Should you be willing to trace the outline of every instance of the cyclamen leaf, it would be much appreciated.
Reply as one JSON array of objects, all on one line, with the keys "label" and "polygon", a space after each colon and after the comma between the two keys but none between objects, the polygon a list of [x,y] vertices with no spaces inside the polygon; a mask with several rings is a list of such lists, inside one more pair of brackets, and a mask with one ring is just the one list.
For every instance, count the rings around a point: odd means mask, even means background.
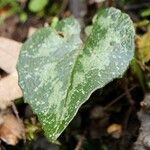
[{"label": "cyclamen leaf", "polygon": [[133,24],[128,15],[120,12],[121,11],[114,8],[109,8],[99,12],[91,33],[84,45],[82,43],[80,39],[80,28],[78,23],[74,18],[65,19],[57,24],[56,29],[48,28],[41,29],[36,33],[23,45],[18,63],[19,83],[23,91],[25,101],[31,105],[35,113],[37,114],[40,121],[47,136],[51,141],[55,141],[73,118],[80,107],[89,97],[93,91],[104,86],[115,78],[121,76],[127,68],[131,59],[133,58],[134,50],[134,36],[135,36]]}]

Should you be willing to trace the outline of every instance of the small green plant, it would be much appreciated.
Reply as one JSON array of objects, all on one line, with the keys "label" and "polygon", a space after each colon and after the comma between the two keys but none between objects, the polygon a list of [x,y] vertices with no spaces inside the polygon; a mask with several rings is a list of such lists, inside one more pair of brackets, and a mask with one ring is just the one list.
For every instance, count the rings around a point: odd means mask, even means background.
[{"label": "small green plant", "polygon": [[45,6],[48,4],[49,0],[30,0],[29,3],[29,10],[33,12],[38,12],[44,10]]},{"label": "small green plant", "polygon": [[23,91],[25,102],[29,103],[34,111],[37,115],[42,125],[46,135],[51,141],[55,141],[67,126],[73,118],[82,104],[87,100],[93,91],[104,86],[115,78],[121,77],[127,68],[134,54],[134,39],[135,33],[132,21],[127,14],[122,13],[120,10],[113,8],[108,8],[98,12],[96,19],[93,24],[90,34],[84,44],[80,38],[80,24],[73,18],[68,18],[58,22],[55,27],[47,27],[39,30],[28,40],[23,44],[20,55],[18,65],[17,65],[19,76],[19,83]]}]

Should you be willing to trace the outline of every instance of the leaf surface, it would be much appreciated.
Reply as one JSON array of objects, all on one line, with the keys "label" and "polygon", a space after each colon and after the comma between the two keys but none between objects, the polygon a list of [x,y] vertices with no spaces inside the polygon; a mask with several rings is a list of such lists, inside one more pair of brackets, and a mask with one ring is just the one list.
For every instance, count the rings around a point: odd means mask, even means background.
[{"label": "leaf surface", "polygon": [[122,75],[127,68],[130,61],[133,57],[134,51],[134,28],[131,20],[127,15],[114,8],[110,8],[98,12],[97,18],[94,24],[90,35],[83,46],[80,36],[80,27],[77,21],[72,18],[66,19],[58,23],[55,29],[49,27],[40,30],[31,37],[22,47],[20,57],[18,64],[19,80],[20,85],[23,90],[25,101],[29,103],[32,107],[34,112],[37,114],[39,119],[48,138],[52,141],[56,140],[73,118],[80,107],[89,97],[94,90],[102,87],[112,80]]}]

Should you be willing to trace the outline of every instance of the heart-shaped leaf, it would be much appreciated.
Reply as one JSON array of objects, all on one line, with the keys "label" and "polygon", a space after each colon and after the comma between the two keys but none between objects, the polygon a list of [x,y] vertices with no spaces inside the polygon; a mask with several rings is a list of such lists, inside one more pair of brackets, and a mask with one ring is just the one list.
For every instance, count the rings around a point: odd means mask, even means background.
[{"label": "heart-shaped leaf", "polygon": [[48,138],[52,141],[56,140],[58,137],[71,121],[80,107],[89,97],[94,90],[102,87],[115,78],[121,76],[127,68],[130,61],[133,57],[134,51],[134,28],[129,16],[114,8],[109,8],[98,12],[96,20],[93,25],[93,28],[90,35],[85,44],[82,44],[80,37],[80,27],[77,21],[72,18],[66,19],[58,23],[55,29],[49,27],[40,30],[31,37],[22,47],[18,64],[19,82],[24,94],[24,99],[32,106],[33,110],[38,116],[39,119]]}]

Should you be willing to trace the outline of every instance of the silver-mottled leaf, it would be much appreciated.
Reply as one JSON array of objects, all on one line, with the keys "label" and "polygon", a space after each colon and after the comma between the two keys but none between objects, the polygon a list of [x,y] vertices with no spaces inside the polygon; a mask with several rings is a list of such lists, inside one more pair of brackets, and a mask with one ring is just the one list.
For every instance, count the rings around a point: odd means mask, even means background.
[{"label": "silver-mottled leaf", "polygon": [[122,75],[127,68],[130,61],[133,57],[134,51],[134,30],[132,22],[127,14],[125,14],[114,8],[110,8],[99,12],[90,35],[83,47],[80,37],[80,27],[76,20],[72,19],[65,19],[57,24],[56,29],[48,28],[41,29],[36,33],[23,45],[18,64],[19,80],[20,85],[23,90],[25,101],[30,104],[37,115],[43,126],[45,133],[49,139],[53,141],[56,140],[75,115],[79,108],[89,97],[94,90],[102,87],[112,80]]}]

